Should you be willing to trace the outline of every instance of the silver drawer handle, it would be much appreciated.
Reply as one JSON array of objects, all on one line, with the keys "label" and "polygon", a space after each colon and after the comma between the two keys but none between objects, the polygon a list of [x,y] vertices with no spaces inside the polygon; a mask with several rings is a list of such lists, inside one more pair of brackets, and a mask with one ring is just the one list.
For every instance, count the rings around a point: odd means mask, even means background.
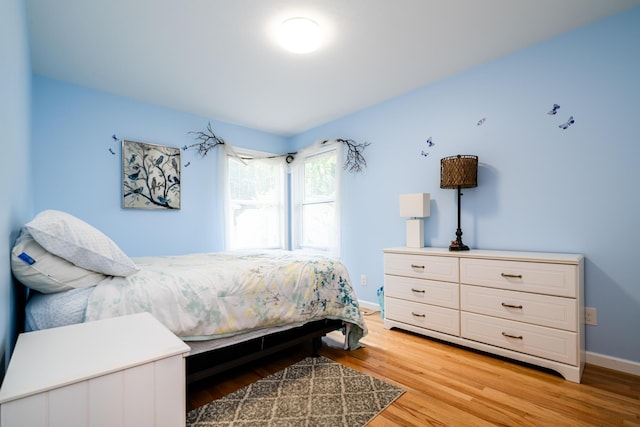
[{"label": "silver drawer handle", "polygon": [[524,307],[521,305],[515,305],[509,304],[502,302],[501,305],[506,308],[522,309]]},{"label": "silver drawer handle", "polygon": [[509,338],[521,340],[523,339],[523,336],[517,336],[505,333],[506,332],[502,332],[502,336]]},{"label": "silver drawer handle", "polygon": [[425,267],[426,266],[422,265],[411,264],[411,267],[417,269],[425,269]]},{"label": "silver drawer handle", "polygon": [[413,312],[411,314],[415,317],[425,318],[426,316],[425,314],[421,314]]},{"label": "silver drawer handle", "polygon": [[426,293],[426,291],[425,290],[421,290],[413,288],[412,287],[411,291],[417,293]]},{"label": "silver drawer handle", "polygon": [[521,279],[522,277],[522,275],[521,274],[515,275],[516,274],[501,273],[501,276],[507,278],[517,278]]}]

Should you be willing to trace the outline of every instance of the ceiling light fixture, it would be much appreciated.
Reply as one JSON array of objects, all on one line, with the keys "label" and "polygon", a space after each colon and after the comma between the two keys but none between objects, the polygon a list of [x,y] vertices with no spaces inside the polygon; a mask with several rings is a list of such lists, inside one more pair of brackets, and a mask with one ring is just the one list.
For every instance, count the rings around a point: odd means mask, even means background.
[{"label": "ceiling light fixture", "polygon": [[317,23],[309,18],[297,17],[286,20],[280,25],[277,36],[280,45],[285,49],[293,53],[300,54],[310,53],[318,49],[322,43],[323,33],[321,29]]}]

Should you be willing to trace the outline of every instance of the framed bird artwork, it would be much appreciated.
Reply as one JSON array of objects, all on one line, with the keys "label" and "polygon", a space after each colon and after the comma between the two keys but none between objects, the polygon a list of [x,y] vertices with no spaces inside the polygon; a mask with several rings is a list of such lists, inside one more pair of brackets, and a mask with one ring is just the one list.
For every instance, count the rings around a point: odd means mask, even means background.
[{"label": "framed bird artwork", "polygon": [[180,175],[180,148],[133,141],[122,139],[122,204],[123,208],[156,210],[171,209],[180,209],[181,202]]}]

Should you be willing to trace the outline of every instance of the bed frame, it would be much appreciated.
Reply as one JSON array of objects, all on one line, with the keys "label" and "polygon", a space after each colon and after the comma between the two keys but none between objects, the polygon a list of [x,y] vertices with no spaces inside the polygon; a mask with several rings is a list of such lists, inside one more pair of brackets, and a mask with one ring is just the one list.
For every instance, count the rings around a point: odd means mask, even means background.
[{"label": "bed frame", "polygon": [[299,327],[266,335],[228,346],[187,356],[186,361],[186,383],[190,384],[203,379],[283,350],[306,342],[311,344],[313,357],[319,356],[318,352],[322,344],[321,338],[328,333],[342,328],[344,323],[340,320],[325,319],[308,323]]},{"label": "bed frame", "polygon": [[[322,344],[321,338],[330,332],[344,328],[342,320],[324,319],[305,324],[299,327],[269,334],[228,346],[198,353],[187,356],[186,361],[186,383],[190,384],[214,375],[259,359],[269,355],[300,344],[311,343],[311,356],[319,356],[318,352]],[[14,343],[19,332],[24,330],[24,315],[28,292],[28,288],[16,282],[17,292],[17,298],[16,305],[22,309],[16,310],[16,329]]]}]

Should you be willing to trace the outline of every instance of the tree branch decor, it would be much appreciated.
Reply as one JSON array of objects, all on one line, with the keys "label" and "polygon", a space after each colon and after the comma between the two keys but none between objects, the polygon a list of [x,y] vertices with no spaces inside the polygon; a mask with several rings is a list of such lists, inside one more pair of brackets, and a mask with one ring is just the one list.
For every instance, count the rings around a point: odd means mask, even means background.
[{"label": "tree branch decor", "polygon": [[[339,138],[334,140],[342,144],[347,147],[347,154],[344,166],[344,169],[350,172],[355,173],[361,172],[363,168],[367,166],[366,161],[362,153],[366,147],[371,144],[367,142],[359,143],[351,139],[341,139]],[[330,140],[326,140],[321,143],[326,143]]]},{"label": "tree branch decor", "polygon": [[197,131],[199,132],[192,131],[188,134],[195,134],[198,142],[189,146],[184,146],[183,150],[194,147],[197,147],[199,155],[204,158],[208,153],[212,149],[219,145],[224,145],[226,143],[223,138],[219,137],[215,134],[213,130],[210,122],[209,122],[205,131]]},{"label": "tree branch decor", "polygon": [[[361,172],[367,165],[363,153],[366,147],[370,145],[370,142],[359,143],[351,139],[336,138],[324,140],[319,143],[322,145],[332,142],[343,144],[347,149],[346,159],[343,168],[349,172],[354,173]],[[209,151],[220,145],[225,145],[228,150],[243,162],[251,159],[242,158],[235,153],[230,145],[222,138],[216,135],[212,128],[210,121],[205,131],[190,131],[189,134],[195,134],[197,143],[188,146],[186,145],[181,148],[185,151],[190,148],[197,147],[198,154],[203,158],[207,155]],[[291,164],[295,160],[295,155],[299,152],[290,152],[284,154],[265,157],[268,158],[283,158],[287,164]]]}]

